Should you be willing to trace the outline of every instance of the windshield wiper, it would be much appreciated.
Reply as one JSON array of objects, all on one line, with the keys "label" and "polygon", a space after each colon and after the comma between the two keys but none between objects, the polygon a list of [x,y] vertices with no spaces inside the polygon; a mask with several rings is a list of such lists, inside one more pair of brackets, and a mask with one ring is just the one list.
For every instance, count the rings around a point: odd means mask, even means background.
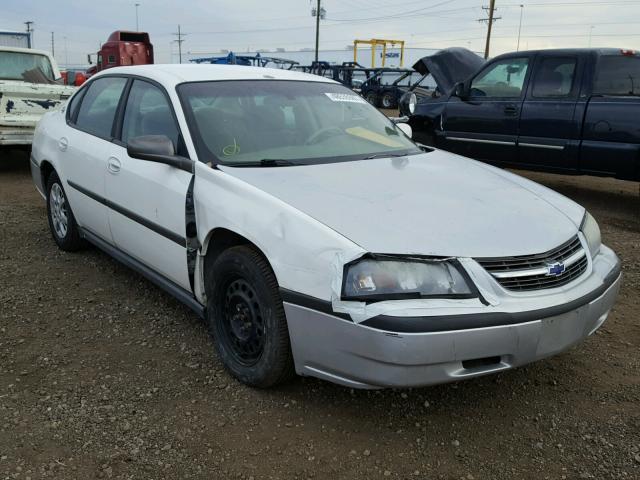
[{"label": "windshield wiper", "polygon": [[408,154],[395,154],[382,153],[378,154],[374,154],[366,157],[363,157],[363,160],[367,160],[381,158],[382,158],[405,157],[410,155]]},{"label": "windshield wiper", "polygon": [[281,159],[263,159],[258,161],[226,163],[222,165],[234,167],[270,167],[291,166],[300,165],[289,160]]}]

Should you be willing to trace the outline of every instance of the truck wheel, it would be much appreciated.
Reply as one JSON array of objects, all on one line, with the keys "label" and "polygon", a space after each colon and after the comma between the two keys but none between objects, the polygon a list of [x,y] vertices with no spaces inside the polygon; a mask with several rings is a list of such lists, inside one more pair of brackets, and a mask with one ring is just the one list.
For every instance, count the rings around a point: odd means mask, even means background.
[{"label": "truck wheel", "polygon": [[396,104],[394,95],[392,93],[388,92],[382,96],[381,101],[381,107],[385,109],[391,109],[396,108]]},{"label": "truck wheel", "polygon": [[286,319],[275,275],[264,257],[253,248],[246,246],[236,246],[222,252],[207,274],[207,318],[208,328],[222,363],[230,373],[242,382],[253,387],[266,388],[288,381],[295,373]]},{"label": "truck wheel", "polygon": [[83,241],[80,236],[76,221],[71,209],[61,182],[56,172],[52,172],[48,178],[46,193],[47,213],[50,230],[55,241],[59,248],[65,251],[76,251],[83,247]]},{"label": "truck wheel", "polygon": [[372,105],[377,107],[378,100],[378,96],[373,92],[370,92],[365,95],[365,99]]}]

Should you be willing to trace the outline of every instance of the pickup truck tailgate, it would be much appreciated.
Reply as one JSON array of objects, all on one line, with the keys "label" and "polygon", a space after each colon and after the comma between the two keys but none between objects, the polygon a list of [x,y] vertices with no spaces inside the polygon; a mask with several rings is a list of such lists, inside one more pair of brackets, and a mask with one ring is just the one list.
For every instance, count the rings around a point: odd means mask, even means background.
[{"label": "pickup truck tailgate", "polygon": [[53,84],[40,84],[12,81],[0,81],[0,127],[34,127],[44,113],[61,107],[74,91],[75,87]]}]

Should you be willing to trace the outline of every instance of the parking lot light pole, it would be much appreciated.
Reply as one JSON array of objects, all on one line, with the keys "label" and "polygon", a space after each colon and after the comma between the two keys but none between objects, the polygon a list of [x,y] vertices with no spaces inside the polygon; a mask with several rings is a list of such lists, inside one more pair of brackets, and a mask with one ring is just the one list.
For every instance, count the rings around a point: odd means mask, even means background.
[{"label": "parking lot light pole", "polygon": [[518,32],[517,46],[517,50],[515,51],[519,51],[520,40],[521,36],[521,30],[522,26],[523,12],[524,6],[522,3],[520,6],[520,16]]}]

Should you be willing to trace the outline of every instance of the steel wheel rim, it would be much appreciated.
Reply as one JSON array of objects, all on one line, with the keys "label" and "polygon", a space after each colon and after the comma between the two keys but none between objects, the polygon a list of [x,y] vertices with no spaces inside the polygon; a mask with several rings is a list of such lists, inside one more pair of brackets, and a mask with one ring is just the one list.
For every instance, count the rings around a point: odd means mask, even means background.
[{"label": "steel wheel rim", "polygon": [[226,290],[221,324],[224,342],[236,360],[246,366],[255,365],[261,357],[265,347],[265,322],[260,302],[252,286],[245,279],[238,278],[229,283]]},{"label": "steel wheel rim", "polygon": [[68,229],[68,212],[64,193],[61,187],[57,182],[51,188],[49,200],[51,216],[54,232],[58,238],[63,239],[66,237]]},{"label": "steel wheel rim", "polygon": [[391,108],[392,102],[391,98],[387,95],[383,97],[383,107],[386,108]]}]

